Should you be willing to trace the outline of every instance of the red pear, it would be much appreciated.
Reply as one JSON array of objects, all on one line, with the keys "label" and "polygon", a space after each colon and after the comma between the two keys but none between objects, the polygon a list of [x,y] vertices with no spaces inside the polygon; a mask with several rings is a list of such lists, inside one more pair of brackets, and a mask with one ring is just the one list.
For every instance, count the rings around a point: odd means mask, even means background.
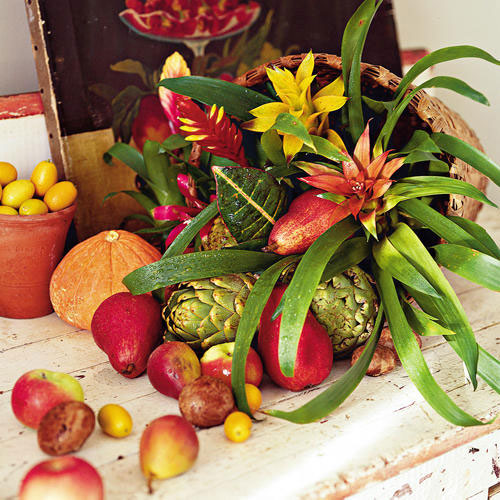
[{"label": "red pear", "polygon": [[309,247],[318,237],[335,223],[334,210],[338,205],[330,200],[319,198],[317,195],[325,192],[318,189],[312,189],[295,198],[291,204],[287,213],[280,218],[275,224],[269,236],[268,245],[265,250],[282,255],[287,255],[304,253]]},{"label": "red pear", "polygon": [[329,374],[333,363],[333,349],[331,341],[326,330],[319,324],[310,311],[308,312],[299,341],[293,377],[285,377],[281,371],[279,364],[278,349],[281,316],[272,321],[272,316],[278,305],[286,289],[286,285],[278,285],[272,292],[261,316],[258,339],[258,348],[268,374],[274,382],[282,387],[295,391],[301,390],[308,386],[320,384]]},{"label": "red pear", "polygon": [[101,303],[94,314],[91,325],[92,334],[97,345],[108,355],[110,363],[119,373],[128,378],[133,378],[143,373],[146,369],[148,359],[151,353],[160,342],[162,337],[162,329],[161,306],[151,295],[141,295],[135,296],[128,292],[120,292],[109,297]]}]

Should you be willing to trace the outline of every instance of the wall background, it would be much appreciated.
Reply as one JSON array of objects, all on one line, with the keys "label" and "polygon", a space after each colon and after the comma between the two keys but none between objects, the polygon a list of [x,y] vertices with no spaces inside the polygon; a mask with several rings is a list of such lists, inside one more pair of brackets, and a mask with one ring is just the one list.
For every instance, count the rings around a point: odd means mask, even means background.
[{"label": "wall background", "polygon": [[[416,2],[408,0],[393,0],[398,34],[401,48],[412,48],[425,47],[431,51],[449,45],[468,44],[477,45],[500,59],[500,40],[498,24],[500,17],[500,2],[496,0],[476,0],[472,3],[468,0],[420,0]],[[498,163],[500,159],[500,139],[499,135],[500,107],[500,68],[480,60],[469,59],[461,61],[453,61],[437,66],[434,75],[445,74],[463,79],[473,87],[482,92],[489,98],[492,107],[485,107],[448,91],[437,89],[435,94],[444,100],[449,107],[460,113],[478,135],[488,155]],[[24,2],[19,0],[0,0],[2,16],[0,16],[0,95],[14,94],[36,90],[38,86],[33,58]],[[500,203],[500,189],[490,186],[489,195]]]}]

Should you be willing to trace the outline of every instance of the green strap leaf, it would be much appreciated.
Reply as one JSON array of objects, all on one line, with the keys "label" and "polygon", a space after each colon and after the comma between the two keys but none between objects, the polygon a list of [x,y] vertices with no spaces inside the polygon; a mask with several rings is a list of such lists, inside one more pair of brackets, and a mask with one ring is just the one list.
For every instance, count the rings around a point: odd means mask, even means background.
[{"label": "green strap leaf", "polygon": [[158,205],[152,199],[145,195],[139,192],[130,190],[122,190],[124,191],[114,192],[109,193],[103,198],[103,203],[109,199],[121,193],[125,194],[132,198],[136,201],[145,209],[149,212],[154,209]]},{"label": "green strap leaf", "polygon": [[186,77],[171,78],[160,81],[158,85],[166,88],[176,93],[190,97],[210,106],[215,104],[219,107],[223,106],[226,113],[242,120],[249,120],[253,118],[249,111],[255,108],[274,101],[268,97],[245,87],[218,79],[198,76],[184,76]]},{"label": "green strap leaf", "polygon": [[261,315],[264,309],[273,289],[283,270],[289,265],[300,258],[292,255],[275,263],[262,273],[251,290],[242,313],[236,334],[236,341],[233,356],[231,378],[232,386],[236,399],[238,409],[252,416],[247,401],[245,387],[245,374],[246,360],[252,340],[258,327]]},{"label": "green strap leaf", "polygon": [[357,265],[370,255],[370,246],[364,237],[354,237],[343,242],[325,267],[320,282],[323,282],[327,281],[351,267]]},{"label": "green strap leaf", "polygon": [[342,68],[343,78],[346,90],[346,94],[349,98],[347,104],[349,119],[349,131],[355,144],[364,129],[364,120],[362,108],[361,85],[361,58],[368,31],[374,16],[382,2],[382,0],[377,1],[373,0],[365,0],[358,8],[349,20],[345,28],[342,40],[341,48]]},{"label": "green strap leaf", "polygon": [[416,176],[401,179],[391,186],[387,192],[385,197],[389,200],[393,197],[407,199],[425,196],[433,196],[445,194],[459,194],[464,195],[495,207],[497,206],[491,201],[478,189],[474,186],[466,182],[457,179],[439,176]]},{"label": "green strap leaf", "polygon": [[303,141],[303,143],[310,147],[315,151],[315,146],[313,141],[306,128],[302,122],[297,118],[289,113],[282,113],[278,115],[274,124],[270,130],[276,130],[288,134],[292,135],[298,138]]},{"label": "green strap leaf", "polygon": [[[453,289],[426,248],[415,233],[406,224],[400,223],[396,225],[396,229],[389,237],[392,244],[431,284],[441,296],[440,301],[431,297],[435,307],[439,312],[439,317],[445,321],[444,325],[456,333],[452,336],[447,336],[446,340],[451,343],[457,343],[474,388],[478,387],[476,377],[478,353],[477,344],[472,330],[464,310]],[[411,291],[419,294],[417,290]]]},{"label": "green strap leaf", "polygon": [[140,268],[127,275],[122,281],[132,294],[136,295],[146,293],[156,289],[186,281],[221,276],[227,274],[263,271],[283,257],[278,255],[244,250],[233,250],[227,249],[190,253],[162,259],[158,261]]},{"label": "green strap leaf", "polygon": [[171,134],[166,140],[162,142],[161,146],[165,149],[170,151],[182,148],[188,146],[192,143],[184,138],[184,137],[179,134]]},{"label": "green strap leaf", "polygon": [[214,201],[193,218],[186,227],[182,230],[171,244],[162,257],[161,260],[168,258],[181,255],[202,228],[213,218],[218,214],[217,202]]},{"label": "green strap leaf", "polygon": [[280,328],[280,334],[278,351],[281,371],[284,375],[289,377],[293,376],[297,349],[305,319],[313,296],[320,281],[327,263],[342,242],[354,233],[360,226],[350,217],[334,225],[317,238],[303,256],[294,274],[287,291]]},{"label": "green strap leaf", "polygon": [[[463,217],[455,216],[447,216],[448,219],[454,223],[459,226],[464,230],[470,235],[477,240],[489,250],[489,254],[495,257],[500,259],[500,249],[495,242],[487,232],[487,231],[478,224],[477,223]],[[452,242],[455,243],[462,244],[459,242]]]},{"label": "green strap leaf", "polygon": [[[500,393],[500,361],[495,358],[478,345],[478,351],[479,351],[477,372],[480,377],[497,392]],[[438,318],[441,323],[447,326],[445,319],[441,317],[441,313],[437,307],[433,298],[416,292],[409,291],[417,302],[427,313],[431,313],[434,317]],[[463,357],[461,346],[457,343],[449,343],[450,345],[463,360]],[[450,337],[444,337],[448,340]]]},{"label": "green strap leaf", "polygon": [[391,275],[374,264],[373,268],[382,303],[386,314],[393,341],[399,358],[409,377],[422,395],[438,414],[453,424],[462,426],[483,425],[485,424],[465,412],[456,405],[436,382],[427,365],[417,342],[407,321],[400,303],[396,289]]},{"label": "green strap leaf", "polygon": [[185,200],[179,189],[177,181],[177,176],[180,171],[178,167],[171,164],[167,156],[161,152],[162,146],[158,142],[147,140],[144,145],[143,150],[143,155],[147,173],[148,175],[146,180],[155,194],[160,205],[185,205]]},{"label": "green strap leaf", "polygon": [[327,389],[310,401],[301,407],[293,411],[287,412],[279,410],[268,410],[263,413],[299,424],[311,423],[327,416],[340,406],[356,388],[366,373],[376,348],[379,339],[383,316],[383,309],[382,305],[379,309],[373,332],[369,338],[360,357],[357,361],[341,378],[336,381]]},{"label": "green strap leaf", "polygon": [[433,141],[428,133],[422,130],[415,130],[412,136],[408,142],[397,154],[408,154],[414,151],[419,151],[438,154],[442,152],[437,145]]},{"label": "green strap leaf", "polygon": [[112,157],[116,158],[124,163],[141,177],[146,180],[148,180],[148,176],[143,157],[140,152],[128,144],[117,142],[103,155],[104,159],[108,164],[112,164]]},{"label": "green strap leaf", "polygon": [[427,336],[454,335],[454,332],[442,326],[434,320],[430,315],[419,309],[412,307],[408,302],[403,302],[403,308],[407,321],[413,330],[420,335]]},{"label": "green strap leaf", "polygon": [[415,289],[423,293],[439,298],[439,294],[429,282],[408,261],[391,243],[386,236],[379,242],[374,244],[372,248],[373,255],[379,267],[388,272],[399,281],[410,286]]},{"label": "green strap leaf", "polygon": [[285,187],[279,183],[273,176],[261,170],[247,167],[225,167],[217,166],[212,168],[217,183],[217,198],[220,213],[229,231],[238,242],[254,239],[266,238],[271,231],[276,221],[285,212],[287,199]]},{"label": "green strap leaf", "polygon": [[[423,224],[440,237],[449,243],[457,244],[469,247],[491,255],[489,248],[472,234],[468,232],[453,220],[442,215],[422,201],[415,199],[400,202],[398,208],[407,214]],[[457,218],[463,221],[463,218]]]},{"label": "green strap leaf", "polygon": [[[370,246],[365,237],[354,237],[343,242],[330,260],[326,266],[320,279],[320,283],[327,281],[351,267],[357,265],[370,255]],[[282,312],[284,303],[286,299],[286,290],[272,317],[273,322]]]},{"label": "green strap leaf", "polygon": [[411,83],[422,73],[432,66],[436,64],[457,59],[466,58],[479,58],[498,65],[500,62],[490,54],[479,48],[468,45],[456,46],[439,49],[425,56],[414,64],[402,79],[396,91],[395,99],[400,98],[406,91]]},{"label": "green strap leaf", "polygon": [[478,373],[484,381],[498,393],[500,394],[500,361],[486,351],[479,345]]},{"label": "green strap leaf", "polygon": [[432,247],[435,253],[434,257],[437,263],[445,267],[451,271],[475,283],[495,291],[500,291],[500,260],[472,249],[463,246],[452,244],[441,244]]},{"label": "green strap leaf", "polygon": [[497,186],[500,186],[500,166],[490,159],[481,151],[462,140],[446,134],[436,132],[431,135],[432,140],[444,151],[449,154],[460,159],[491,179]]},{"label": "green strap leaf", "polygon": [[415,88],[407,95],[402,100],[393,110],[389,111],[386,121],[381,131],[374,147],[374,154],[377,155],[383,150],[387,149],[389,140],[396,125],[402,114],[416,94],[421,90],[427,88],[445,88],[456,92],[464,96],[483,104],[490,105],[485,96],[471,87],[465,82],[457,78],[445,76],[439,76],[430,79]]}]

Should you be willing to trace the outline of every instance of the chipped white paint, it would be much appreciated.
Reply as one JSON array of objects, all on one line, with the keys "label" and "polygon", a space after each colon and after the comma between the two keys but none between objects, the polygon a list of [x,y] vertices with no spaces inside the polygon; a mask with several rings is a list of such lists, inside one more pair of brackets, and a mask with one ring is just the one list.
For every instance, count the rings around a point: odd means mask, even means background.
[{"label": "chipped white paint", "polygon": [[[221,427],[199,431],[200,454],[193,468],[182,476],[154,484],[156,494],[150,498],[138,464],[138,442],[145,425],[154,418],[171,413],[178,414],[177,402],[154,391],[145,376],[130,380],[115,373],[93,341],[89,332],[76,329],[51,315],[35,320],[12,320],[0,318],[0,358],[4,369],[0,371],[0,497],[10,499],[15,497],[21,479],[30,467],[47,457],[38,449],[35,432],[19,424],[10,410],[10,393],[15,380],[26,371],[37,368],[65,371],[79,378],[84,389],[86,402],[96,411],[105,403],[123,404],[133,416],[134,428],[130,437],[120,440],[108,437],[97,429],[77,454],[95,464],[104,479],[107,499],[227,499],[344,498],[351,495],[353,500],[402,498],[459,500],[473,497],[480,500],[497,479],[493,459],[499,465],[500,421],[488,427],[457,428],[443,420],[425,403],[400,366],[387,375],[377,378],[366,377],[347,401],[333,414],[317,423],[299,426],[268,417],[254,426],[251,438],[246,443],[234,444],[226,440]],[[452,350],[439,338],[424,338],[423,352],[432,372],[445,391],[464,409],[485,420],[500,412],[500,397],[482,381],[474,393],[464,379],[460,362]],[[497,294],[452,276],[452,283],[464,306],[480,344],[498,357],[500,353],[500,313]],[[263,386],[264,406],[285,409],[297,408],[342,374],[348,362],[337,362],[328,381],[321,386],[298,394],[279,389],[266,381]],[[484,209],[479,219],[498,240],[500,223],[494,210]]]}]

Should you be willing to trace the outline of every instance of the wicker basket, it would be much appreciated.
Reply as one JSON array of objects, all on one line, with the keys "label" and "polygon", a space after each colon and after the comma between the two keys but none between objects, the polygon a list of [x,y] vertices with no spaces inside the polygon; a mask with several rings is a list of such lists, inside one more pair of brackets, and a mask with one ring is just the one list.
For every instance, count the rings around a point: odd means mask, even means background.
[{"label": "wicker basket", "polygon": [[[434,132],[442,132],[457,137],[482,150],[481,145],[477,137],[460,116],[449,109],[438,99],[431,97],[423,91],[419,91],[412,100],[399,125],[407,128],[409,133],[416,128]],[[266,67],[286,68],[293,71],[299,66],[306,54],[288,56],[280,58],[255,68],[234,80],[234,82],[245,87],[251,87],[261,91],[265,89],[265,84],[268,80],[266,72]],[[393,94],[401,79],[382,67],[368,64],[362,64],[361,68],[364,91],[368,89],[384,94],[387,99]],[[316,80],[321,87],[332,81],[341,74],[341,59],[334,55],[321,53],[314,54],[315,64]],[[450,176],[466,181],[484,192],[488,181],[486,177],[461,160],[447,155],[446,159],[450,166]],[[456,215],[475,220],[482,205],[479,201],[460,195],[450,195],[448,205],[444,211],[449,215]]]}]

